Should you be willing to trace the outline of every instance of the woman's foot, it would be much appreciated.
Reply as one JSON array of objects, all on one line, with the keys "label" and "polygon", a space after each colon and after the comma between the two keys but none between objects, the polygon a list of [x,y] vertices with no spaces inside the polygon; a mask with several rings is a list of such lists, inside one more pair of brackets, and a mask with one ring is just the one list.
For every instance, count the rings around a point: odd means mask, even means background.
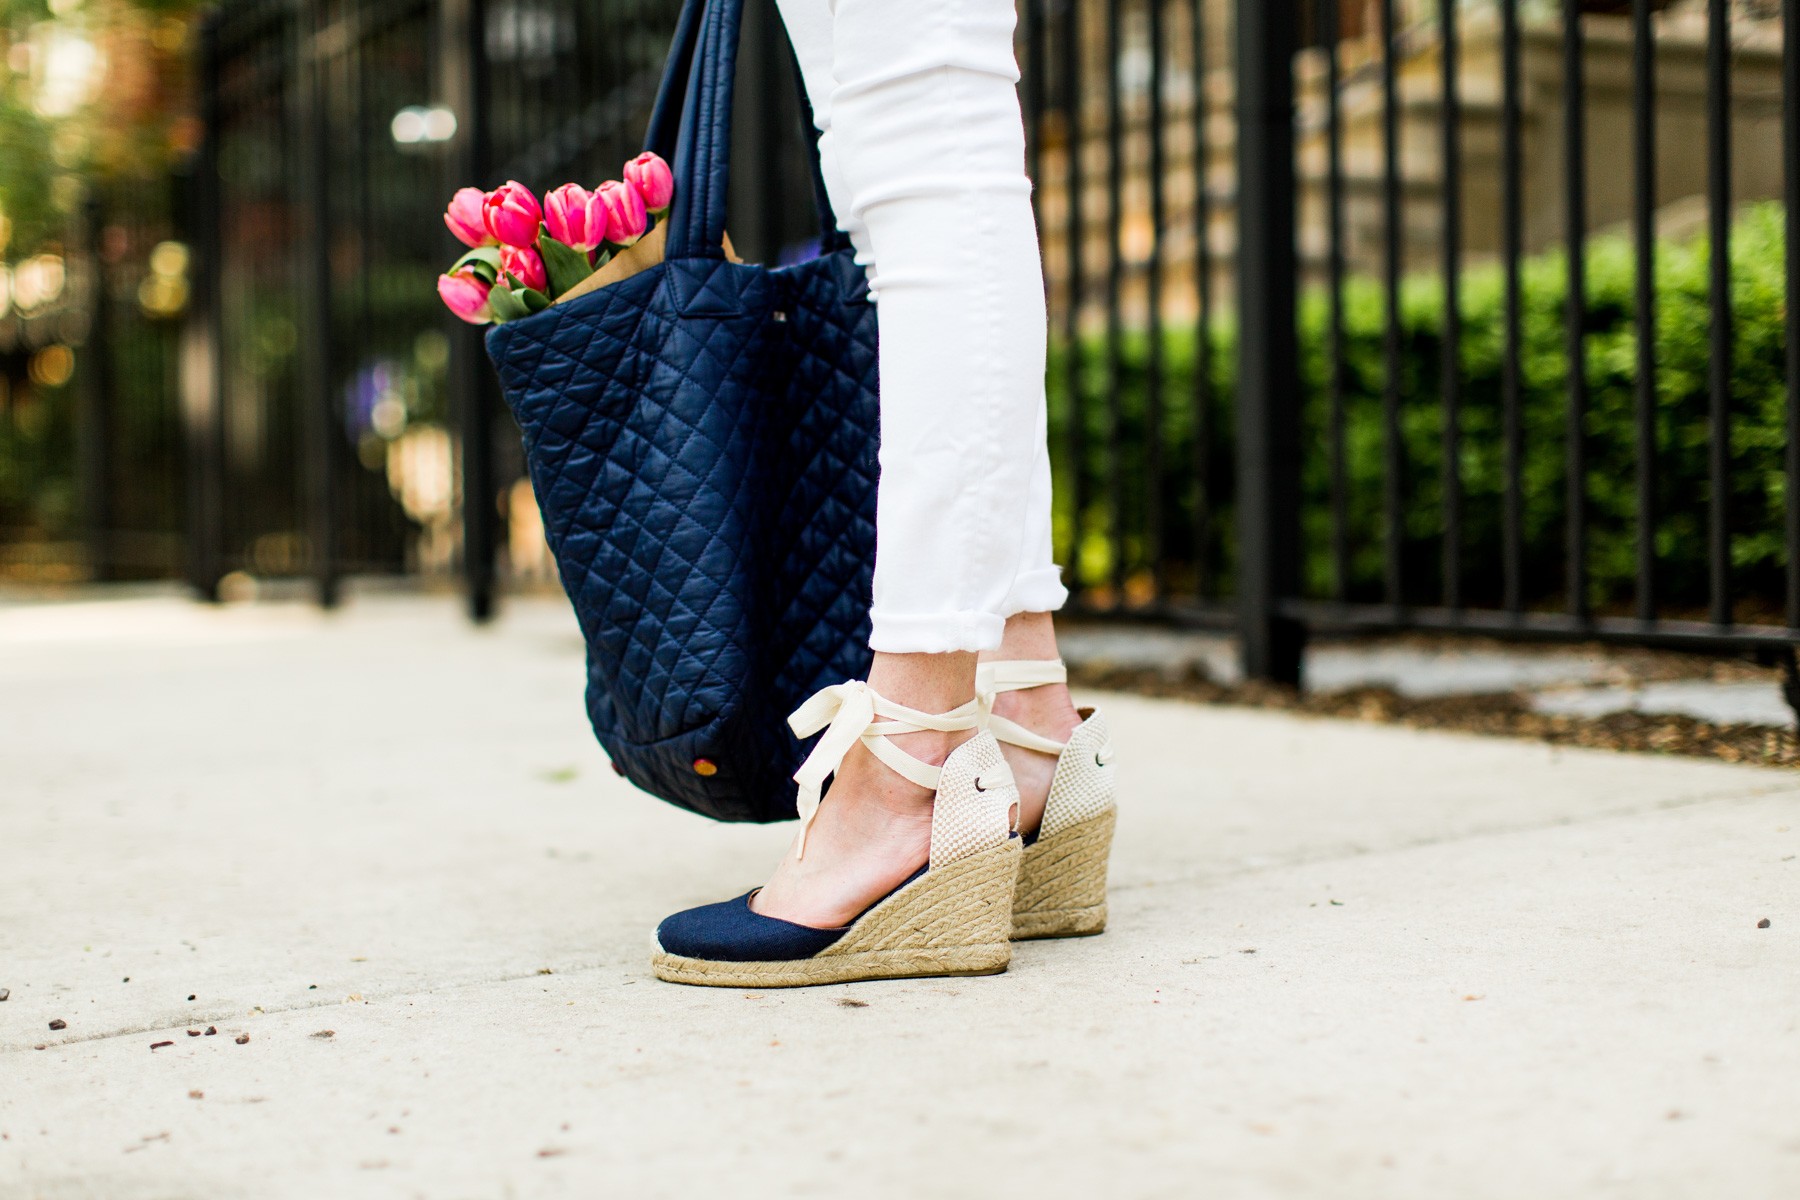
[{"label": "woman's foot", "polygon": [[1015,940],[1093,935],[1104,931],[1107,921],[1106,876],[1117,810],[1113,750],[1104,717],[1095,709],[1074,709],[1048,616],[1022,615],[1009,620],[1002,649],[982,656],[976,687],[988,712],[987,728],[997,740],[1020,788],[1025,848],[1015,892],[1011,935]]},{"label": "woman's foot", "polygon": [[[822,735],[796,776],[801,823],[793,858],[781,865],[767,889],[674,914],[659,924],[653,942],[652,967],[659,978],[676,983],[739,987],[789,987],[883,978],[994,974],[1008,965],[1023,844],[1010,831],[1018,803],[1010,769],[992,732],[977,732],[982,712],[974,698],[936,714],[893,703],[860,681],[824,688],[789,719],[797,736]],[[920,744],[954,743],[940,764],[922,760]],[[870,772],[890,771],[930,797],[885,782]],[[836,771],[831,805],[821,806],[821,784]],[[915,743],[911,753],[893,744],[900,737]]]},{"label": "woman's foot", "polygon": [[[850,748],[811,824],[805,825],[765,886],[750,901],[754,913],[821,929],[842,928],[924,866],[930,853],[934,790],[902,777],[878,759],[863,743]],[[899,704],[927,713],[948,713],[974,698],[975,654],[876,655],[869,682],[869,688]],[[953,749],[975,735],[975,730],[927,731],[887,735],[893,747],[926,764],[940,767]]]},{"label": "woman's foot", "polygon": [[[1014,691],[1001,692],[993,698],[991,713],[1051,742],[1064,743],[1082,723],[1065,682],[1053,682]],[[1059,759],[1057,754],[1002,742],[1001,748],[1013,772],[1020,794],[1019,832],[1028,838],[1038,833]],[[1050,613],[1021,613],[1007,619],[1000,649],[981,653],[981,661],[1060,661]]]},{"label": "woman's foot", "polygon": [[[860,745],[850,751],[809,829],[797,837],[763,888],[751,899],[752,910],[760,914],[822,929],[841,928],[925,865],[929,852],[935,792],[900,778]],[[911,739],[925,739],[924,733],[894,738],[895,743],[920,760],[941,766],[952,747],[950,735],[932,733],[935,744],[918,745]],[[806,837],[804,857],[796,854],[801,836]]]}]

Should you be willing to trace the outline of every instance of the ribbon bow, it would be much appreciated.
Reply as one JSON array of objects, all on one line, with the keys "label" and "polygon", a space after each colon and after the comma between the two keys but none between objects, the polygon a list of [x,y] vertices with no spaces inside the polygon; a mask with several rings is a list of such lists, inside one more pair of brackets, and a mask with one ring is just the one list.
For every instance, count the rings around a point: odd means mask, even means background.
[{"label": "ribbon bow", "polygon": [[913,783],[936,790],[941,773],[940,768],[922,761],[889,743],[888,736],[934,730],[948,732],[977,728],[981,704],[976,699],[940,715],[927,714],[886,700],[861,680],[821,688],[787,719],[794,736],[804,739],[822,730],[826,731],[793,777],[799,786],[797,807],[802,825],[795,856],[803,857],[807,833],[819,807],[825,780],[839,769],[846,754],[859,740],[883,763]]}]

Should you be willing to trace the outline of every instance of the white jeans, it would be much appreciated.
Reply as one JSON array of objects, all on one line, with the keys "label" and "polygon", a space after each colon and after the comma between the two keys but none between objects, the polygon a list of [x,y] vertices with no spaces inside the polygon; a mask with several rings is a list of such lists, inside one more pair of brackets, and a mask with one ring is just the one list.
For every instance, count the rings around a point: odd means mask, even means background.
[{"label": "white jeans", "polygon": [[971,651],[997,648],[1007,616],[1057,610],[1068,596],[1052,558],[1050,470],[1045,399],[1046,308],[1016,85],[1013,0],[777,0],[814,108],[826,186],[841,228],[850,235],[878,302],[881,442],[871,647],[889,653]]}]

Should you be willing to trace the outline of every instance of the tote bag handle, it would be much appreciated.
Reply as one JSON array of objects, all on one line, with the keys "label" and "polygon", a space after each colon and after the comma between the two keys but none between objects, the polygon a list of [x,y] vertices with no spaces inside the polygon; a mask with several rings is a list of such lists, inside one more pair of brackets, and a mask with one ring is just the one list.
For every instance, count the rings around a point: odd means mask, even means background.
[{"label": "tote bag handle", "polygon": [[[665,259],[722,258],[729,188],[732,105],[743,0],[686,0],[680,15],[646,135],[645,147],[670,160],[677,187],[670,212]],[[808,146],[816,206],[820,217],[822,249],[828,252],[848,246],[848,239],[838,228],[824,184],[810,105],[796,62],[794,73]]]},{"label": "tote bag handle", "polygon": [[702,15],[706,7],[706,0],[685,0],[681,10],[653,107],[643,147],[672,163],[680,128],[680,121]]}]

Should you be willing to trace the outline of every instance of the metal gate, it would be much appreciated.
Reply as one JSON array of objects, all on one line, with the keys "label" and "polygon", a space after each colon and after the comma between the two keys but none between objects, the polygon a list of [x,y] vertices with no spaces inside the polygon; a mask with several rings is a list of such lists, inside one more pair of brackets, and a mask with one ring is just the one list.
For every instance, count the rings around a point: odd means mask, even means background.
[{"label": "metal gate", "polygon": [[1207,0],[1027,0],[1022,45],[1032,154],[1057,342],[1051,384],[1059,453],[1059,548],[1083,611],[1238,629],[1250,675],[1295,682],[1308,632],[1429,628],[1514,637],[1579,638],[1790,654],[1800,621],[1800,443],[1788,389],[1800,347],[1793,195],[1800,173],[1794,3],[1371,2],[1212,3]]},{"label": "metal gate", "polygon": [[[435,296],[434,279],[459,251],[438,217],[455,188],[517,179],[541,193],[563,182],[613,177],[638,148],[678,6],[674,0],[594,4],[552,0],[241,0],[213,14],[202,29],[200,73],[205,134],[190,220],[198,265],[186,350],[190,579],[209,596],[229,572],[312,576],[322,603],[333,604],[346,573],[462,570],[476,617],[490,613],[521,469],[517,435],[504,413],[477,332],[448,316]],[[739,160],[785,164],[750,175],[734,191],[734,230],[744,254],[769,259],[810,235],[808,185],[771,5],[755,5],[745,35]]]},{"label": "metal gate", "polygon": [[[1413,628],[1785,652],[1800,636],[1800,444],[1787,384],[1797,368],[1793,192],[1800,177],[1794,3],[1752,0],[1523,3],[1519,0],[1021,0],[1022,91],[1052,314],[1051,392],[1059,551],[1082,612],[1238,630],[1251,675],[1294,682],[1308,633]],[[206,141],[193,223],[201,267],[187,345],[194,582],[209,591],[228,569],[309,570],[329,603],[341,572],[461,562],[478,617],[491,609],[505,485],[520,472],[475,335],[437,312],[430,279],[454,250],[436,216],[453,186],[518,178],[536,188],[609,174],[633,151],[673,20],[673,0],[589,7],[566,0],[239,0],[206,27]],[[757,0],[746,31],[736,133],[732,230],[751,259],[801,253],[812,222],[787,66],[772,4]]]}]

